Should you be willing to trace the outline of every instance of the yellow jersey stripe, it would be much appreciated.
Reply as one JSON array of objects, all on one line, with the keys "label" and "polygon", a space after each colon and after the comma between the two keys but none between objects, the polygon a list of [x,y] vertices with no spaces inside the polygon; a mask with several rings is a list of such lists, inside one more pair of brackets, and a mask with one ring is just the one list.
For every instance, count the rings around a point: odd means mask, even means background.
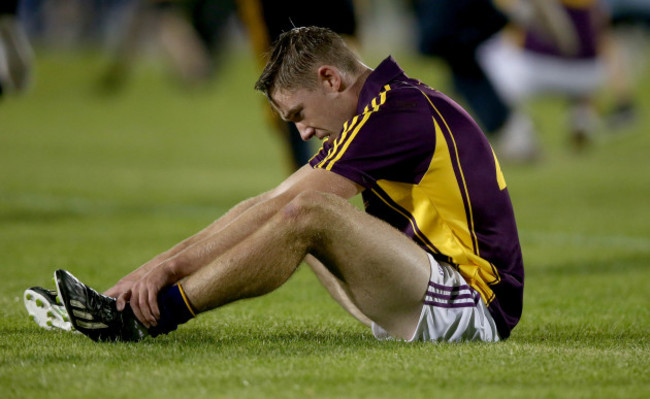
[{"label": "yellow jersey stripe", "polygon": [[326,170],[331,170],[336,162],[344,155],[351,142],[352,142],[360,130],[365,124],[372,114],[377,111],[386,101],[386,92],[388,90],[390,90],[390,85],[383,86],[386,90],[381,92],[379,96],[379,104],[376,97],[370,102],[373,107],[370,111],[364,112],[363,117],[359,123],[354,129],[350,135],[345,137],[341,134],[341,140],[337,139],[333,148],[332,152],[327,158],[317,166],[322,167],[327,160],[330,163],[326,166]]},{"label": "yellow jersey stripe", "polygon": [[328,162],[329,162],[336,153],[339,147],[341,142],[345,141],[348,134],[350,130],[355,126],[358,121],[359,117],[357,114],[353,119],[344,123],[344,127],[343,131],[339,137],[333,141],[333,145],[328,154],[316,167],[321,168]]},{"label": "yellow jersey stripe", "polygon": [[467,185],[462,168],[457,146],[455,140],[446,120],[445,119],[437,108],[425,93],[421,91],[421,92],[444,124],[447,131],[452,142],[455,159],[459,172],[464,191],[465,202],[467,205],[468,219],[468,228],[472,237],[474,252],[476,255],[480,256],[480,251],[478,245],[478,239],[474,227],[473,213],[469,196]]},{"label": "yellow jersey stripe", "polygon": [[364,116],[360,123],[356,127],[348,139],[343,142],[342,147],[338,152],[334,148],[333,154],[337,154],[329,163],[326,168],[326,170],[331,170],[333,166],[343,155],[361,128],[367,121],[372,113],[373,112],[367,112]]}]

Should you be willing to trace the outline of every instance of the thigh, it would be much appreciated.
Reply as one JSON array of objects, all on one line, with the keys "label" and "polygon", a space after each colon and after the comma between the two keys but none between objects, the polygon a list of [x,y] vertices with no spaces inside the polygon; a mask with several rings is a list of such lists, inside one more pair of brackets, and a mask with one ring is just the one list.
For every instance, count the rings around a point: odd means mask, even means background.
[{"label": "thigh", "polygon": [[316,216],[317,220],[311,220],[313,242],[308,252],[323,263],[327,269],[341,281],[350,298],[360,311],[395,336],[409,338],[417,325],[429,279],[430,269],[427,253],[404,234],[388,224],[358,209],[338,196],[318,193],[319,199],[310,198],[307,202],[320,210],[311,214]]},{"label": "thigh", "polygon": [[[424,301],[424,306],[416,329],[409,341],[445,341],[449,342],[462,341],[474,341],[495,342],[500,340],[495,322],[478,292],[471,288],[457,270],[445,263],[439,263],[429,256],[431,265],[431,275]],[[380,326],[373,324],[372,328],[374,336],[381,340],[392,339],[391,335]]]}]

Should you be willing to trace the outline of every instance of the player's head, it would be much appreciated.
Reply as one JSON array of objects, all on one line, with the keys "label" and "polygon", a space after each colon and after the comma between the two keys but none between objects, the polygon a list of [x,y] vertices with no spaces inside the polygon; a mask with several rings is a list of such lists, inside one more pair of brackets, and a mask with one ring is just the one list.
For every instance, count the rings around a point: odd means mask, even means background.
[{"label": "player's head", "polygon": [[293,90],[301,88],[315,88],[318,84],[316,72],[320,66],[325,65],[335,66],[341,73],[354,77],[363,71],[363,65],[357,56],[346,44],[343,38],[329,29],[317,27],[298,27],[280,35],[271,50],[269,59],[260,77],[255,85],[255,89],[261,91],[269,98],[275,90]]},{"label": "player's head", "polygon": [[255,87],[265,94],[282,119],[295,124],[304,141],[314,137],[321,139],[338,136],[345,121],[353,117],[356,112],[359,91],[364,79],[362,78],[369,70],[349,48],[340,36],[328,29],[312,27],[294,29],[281,35],[274,46],[267,64]]}]

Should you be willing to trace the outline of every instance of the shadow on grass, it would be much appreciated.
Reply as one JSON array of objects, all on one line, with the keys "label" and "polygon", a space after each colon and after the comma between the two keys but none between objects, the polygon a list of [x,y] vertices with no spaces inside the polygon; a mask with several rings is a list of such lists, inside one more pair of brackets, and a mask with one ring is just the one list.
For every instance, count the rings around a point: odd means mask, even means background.
[{"label": "shadow on grass", "polygon": [[[220,352],[225,349],[253,355],[277,355],[282,353],[295,355],[301,353],[336,352],[338,348],[370,349],[385,346],[373,337],[371,333],[358,328],[351,328],[335,326],[321,326],[311,325],[300,322],[286,323],[265,328],[256,325],[247,330],[246,323],[227,325],[191,325],[181,326],[177,331],[154,338],[148,337],[139,342],[104,342],[96,343],[81,334],[57,330],[46,330],[32,326],[4,331],[0,330],[9,342],[19,343],[20,348],[14,346],[14,350],[24,353],[32,352],[30,347],[46,346],[53,350],[37,351],[32,361],[47,358],[51,361],[69,359],[69,354],[85,350],[84,348],[96,348],[102,350],[127,353],[137,348],[145,352],[163,350],[171,353],[180,352],[185,353],[211,351]],[[402,343],[394,342],[388,345],[405,345]]]},{"label": "shadow on grass", "polygon": [[264,328],[253,327],[249,330],[244,330],[240,324],[236,328],[208,327],[189,327],[168,335],[146,340],[150,344],[160,346],[179,346],[184,349],[189,349],[199,347],[228,348],[251,352],[261,355],[267,353],[276,355],[282,353],[290,354],[325,352],[331,353],[342,348],[368,349],[377,347],[381,345],[370,333],[361,332],[357,329],[342,329],[300,325],[293,326],[285,323],[282,327]]}]

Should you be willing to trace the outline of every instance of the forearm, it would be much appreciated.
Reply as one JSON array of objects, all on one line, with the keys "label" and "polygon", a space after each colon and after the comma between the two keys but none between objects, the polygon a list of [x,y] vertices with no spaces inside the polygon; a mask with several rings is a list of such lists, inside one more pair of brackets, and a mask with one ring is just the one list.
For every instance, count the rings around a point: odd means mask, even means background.
[{"label": "forearm", "polygon": [[139,273],[144,273],[135,281],[127,281],[123,283],[118,283],[121,292],[118,292],[117,309],[121,311],[128,300],[136,317],[147,326],[155,325],[160,315],[156,296],[163,287],[170,286],[218,258],[223,253],[236,245],[260,227],[279,210],[287,196],[282,196],[255,203],[251,206],[242,208],[226,218],[231,222],[214,229],[209,227],[197,236],[192,244],[183,246],[176,254],[152,267],[147,272],[144,266],[139,269]]},{"label": "forearm", "polygon": [[115,285],[105,292],[106,295],[113,296],[118,296],[127,288],[136,281],[137,281],[153,269],[162,265],[182,252],[200,242],[213,235],[223,229],[239,216],[251,207],[264,200],[266,193],[241,202],[201,231],[191,236],[177,244],[168,250],[157,255],[153,258],[122,278]]},{"label": "forearm", "polygon": [[[268,222],[281,212],[290,202],[306,191],[319,191],[338,195],[348,199],[362,191],[362,187],[345,178],[325,170],[314,170],[307,164],[270,192],[236,206],[233,210],[201,232],[151,261],[148,265],[144,265],[138,273],[142,273],[139,279],[131,284],[129,289],[119,294],[117,305],[118,310],[124,309],[127,301],[131,300],[131,307],[140,321],[146,320],[152,326],[160,316],[156,296],[163,287],[171,285],[190,275],[196,275],[199,280],[204,277],[198,274],[216,266],[212,272],[219,271],[221,267],[229,263],[221,256],[227,256],[233,252],[246,253],[250,250],[250,243],[247,239],[268,226]],[[272,230],[265,234],[275,234]]]},{"label": "forearm", "polygon": [[[309,186],[304,182],[312,182],[305,177],[312,173],[312,167],[307,165],[295,173],[273,190],[265,193],[239,204],[224,216],[189,241],[181,243],[178,248],[174,248],[163,257],[157,259],[158,265],[164,263],[168,273],[172,274],[172,280],[177,281],[199,269],[215,259],[220,255],[240,242],[246,237],[256,230],[298,193]],[[328,182],[327,187],[331,189],[337,186]],[[315,189],[319,187],[309,187]]]},{"label": "forearm", "polygon": [[250,235],[271,218],[279,209],[286,204],[291,196],[280,196],[261,199],[245,209],[229,218],[229,222],[216,229],[209,230],[193,243],[161,263],[161,267],[166,268],[165,272],[170,275],[169,281],[173,283],[193,273],[197,270],[212,262],[225,252],[239,243],[246,237]]},{"label": "forearm", "polygon": [[147,269],[154,267],[186,250],[190,247],[221,231],[222,230],[250,208],[264,200],[265,193],[241,202],[201,231],[177,244],[170,249],[158,255],[142,266]]}]

